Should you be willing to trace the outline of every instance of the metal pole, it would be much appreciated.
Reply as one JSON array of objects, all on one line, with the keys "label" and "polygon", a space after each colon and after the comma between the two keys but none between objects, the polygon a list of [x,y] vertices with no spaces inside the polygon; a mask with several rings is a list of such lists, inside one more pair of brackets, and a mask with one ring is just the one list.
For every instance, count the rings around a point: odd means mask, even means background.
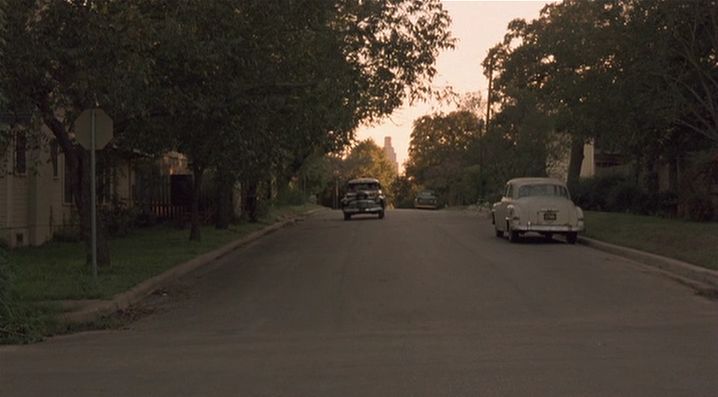
[{"label": "metal pole", "polygon": [[96,140],[96,113],[94,108],[91,113],[92,114],[91,121],[91,154],[90,158],[91,164],[91,232],[91,249],[93,281],[97,281],[98,274],[97,263],[97,233],[96,210]]},{"label": "metal pole", "polygon": [[485,134],[487,135],[489,132],[489,127],[491,108],[492,83],[493,67],[494,60],[492,54],[489,64],[489,75],[487,99],[486,123]]},{"label": "metal pole", "polygon": [[[485,127],[485,132],[484,136],[488,136],[489,132],[490,124],[491,109],[492,89],[492,83],[493,69],[494,59],[492,53],[489,63],[489,74],[487,100],[487,105]],[[484,167],[484,145],[482,141],[479,148],[480,178],[480,200],[484,200],[485,194]]]}]

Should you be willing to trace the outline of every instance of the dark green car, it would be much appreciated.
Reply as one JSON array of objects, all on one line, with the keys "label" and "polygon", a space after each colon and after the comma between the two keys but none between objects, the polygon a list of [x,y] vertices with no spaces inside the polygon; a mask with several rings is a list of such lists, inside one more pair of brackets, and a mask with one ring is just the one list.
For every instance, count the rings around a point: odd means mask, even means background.
[{"label": "dark green car", "polygon": [[386,200],[378,180],[374,178],[357,178],[349,181],[347,187],[347,193],[341,201],[341,205],[345,220],[350,220],[351,216],[357,214],[377,214],[380,220],[384,218]]},{"label": "dark green car", "polygon": [[427,190],[419,193],[414,201],[414,207],[417,209],[439,209],[439,199],[433,191]]}]

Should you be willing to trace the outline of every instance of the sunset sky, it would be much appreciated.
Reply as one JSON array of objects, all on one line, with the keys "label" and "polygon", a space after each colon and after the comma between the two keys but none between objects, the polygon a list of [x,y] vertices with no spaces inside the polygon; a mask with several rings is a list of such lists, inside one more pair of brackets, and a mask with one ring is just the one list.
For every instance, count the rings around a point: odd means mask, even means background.
[{"label": "sunset sky", "polygon": [[[547,1],[455,1],[443,1],[452,19],[451,31],[458,40],[455,50],[450,50],[441,54],[437,63],[438,74],[433,82],[434,86],[450,85],[459,93],[481,91],[482,99],[486,97],[488,82],[483,74],[481,63],[490,48],[503,39],[508,22],[516,18],[535,19]],[[451,110],[447,108],[439,108],[435,103],[421,103],[410,106],[406,105],[396,111],[388,118],[373,126],[364,126],[357,131],[357,139],[362,140],[370,137],[381,146],[385,136],[391,136],[399,164],[402,169],[408,154],[412,122],[423,115],[439,110]]]}]

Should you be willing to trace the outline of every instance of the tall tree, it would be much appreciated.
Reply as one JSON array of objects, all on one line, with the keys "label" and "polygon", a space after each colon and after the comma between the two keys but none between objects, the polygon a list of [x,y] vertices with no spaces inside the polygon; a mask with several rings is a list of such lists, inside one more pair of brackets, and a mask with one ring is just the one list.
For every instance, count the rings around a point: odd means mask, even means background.
[{"label": "tall tree", "polygon": [[[436,191],[443,195],[449,195],[451,187],[461,175],[464,168],[469,165],[465,154],[479,135],[482,127],[477,116],[469,111],[457,111],[447,114],[440,114],[424,116],[414,121],[409,150],[409,157],[406,167],[406,175],[415,179],[418,184]],[[453,197],[447,197],[448,201],[453,202]]]},{"label": "tall tree", "polygon": [[342,162],[341,167],[341,173],[342,179],[346,181],[351,179],[369,177],[378,179],[387,192],[389,187],[397,176],[395,168],[386,157],[384,151],[370,138],[359,142],[351,148],[350,152]]},{"label": "tall tree", "polygon": [[[85,109],[98,106],[104,107],[116,121],[116,134],[121,136],[131,115],[139,114],[144,106],[142,94],[146,79],[144,72],[150,61],[146,56],[147,41],[144,33],[151,24],[144,20],[134,3],[109,0],[39,2],[32,0],[6,0],[3,10],[7,19],[6,30],[7,39],[2,48],[0,84],[8,96],[11,111],[36,114],[49,129],[62,149],[68,166],[74,204],[79,214],[83,233],[87,242],[88,262],[90,257],[89,236],[89,153],[78,145],[71,134],[75,118]],[[110,257],[101,218],[98,239],[98,265],[109,265]]]}]

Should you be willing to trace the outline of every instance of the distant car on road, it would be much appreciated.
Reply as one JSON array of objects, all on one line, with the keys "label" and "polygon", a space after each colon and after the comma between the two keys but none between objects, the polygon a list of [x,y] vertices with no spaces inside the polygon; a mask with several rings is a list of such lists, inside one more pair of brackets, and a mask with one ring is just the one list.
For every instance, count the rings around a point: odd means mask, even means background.
[{"label": "distant car on road", "polygon": [[568,189],[564,183],[552,178],[516,178],[507,182],[505,193],[501,201],[494,204],[492,208],[492,219],[497,237],[502,237],[507,234],[511,242],[517,242],[522,234],[529,232],[539,233],[550,239],[555,234],[563,234],[569,244],[576,244],[578,233],[584,230],[584,212],[571,201]]},{"label": "distant car on road", "polygon": [[385,211],[386,199],[381,189],[381,185],[377,179],[373,178],[359,178],[348,181],[347,192],[341,201],[341,205],[344,216],[344,220],[350,220],[351,216],[355,214],[378,214],[378,219],[383,219],[385,215]]},{"label": "distant car on road", "polygon": [[414,207],[417,209],[437,209],[439,206],[439,202],[438,198],[433,191],[427,190],[419,193],[414,201]]}]

